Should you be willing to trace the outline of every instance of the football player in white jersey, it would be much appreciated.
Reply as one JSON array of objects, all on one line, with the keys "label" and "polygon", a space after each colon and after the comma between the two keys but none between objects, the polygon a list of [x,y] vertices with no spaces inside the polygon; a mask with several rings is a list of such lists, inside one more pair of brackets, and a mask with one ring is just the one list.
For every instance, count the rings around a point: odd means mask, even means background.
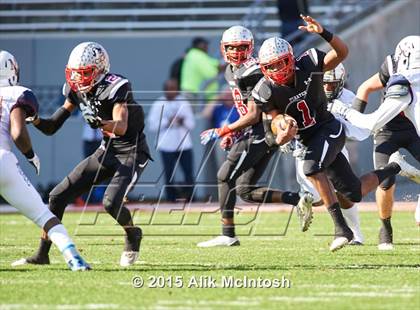
[{"label": "football player in white jersey", "polygon": [[[372,123],[371,126],[378,128],[374,134],[374,160],[375,168],[379,168],[389,162],[390,156],[404,161],[399,152],[391,156],[401,148],[407,149],[415,159],[420,162],[420,137],[417,133],[414,124],[407,118],[405,113],[395,113],[394,108],[380,107],[385,118],[391,118],[385,124],[385,119],[379,122],[385,125],[379,128],[379,124]],[[410,36],[403,39],[398,45],[394,55],[388,55],[381,66],[380,70],[360,85],[357,92],[357,99],[352,106],[358,111],[363,112],[366,106],[369,94],[375,91],[384,89],[388,84],[398,73],[412,77],[418,75],[419,65],[419,49],[414,47],[419,44],[420,36]],[[395,182],[395,176],[385,180],[378,188],[376,192],[376,199],[379,210],[379,214],[382,224],[379,234],[379,239],[378,248],[381,250],[393,250],[393,234],[391,222],[392,208],[394,200]],[[416,221],[420,223],[420,209],[417,213]],[[413,106],[417,103],[414,100],[411,104],[411,109],[417,109]],[[402,102],[394,106],[399,109]],[[353,112],[350,118],[357,117]],[[391,104],[388,98],[386,104]],[[413,85],[409,86],[413,92]],[[408,66],[412,68],[407,71]],[[393,95],[391,94],[385,96],[388,97]],[[420,197],[418,204],[420,206]],[[392,86],[389,89],[396,87]]]},{"label": "football player in white jersey", "polygon": [[[384,101],[377,110],[372,113],[367,114],[363,114],[343,104],[337,104],[333,106],[332,112],[340,115],[356,126],[361,128],[365,128],[372,131],[372,132],[382,127],[390,121],[401,112],[404,112],[405,116],[412,122],[416,129],[418,135],[420,136],[420,36],[407,36],[398,43],[394,55],[394,60],[396,64],[396,70],[390,77],[386,87],[386,93]],[[415,181],[420,182],[420,180],[415,179]]]},{"label": "football player in white jersey", "polygon": [[[14,56],[7,51],[1,50],[0,55],[0,176],[0,195],[11,205],[16,208],[37,225],[45,230],[52,241],[58,248],[62,254],[69,268],[74,271],[89,270],[90,266],[85,262],[76,249],[74,244],[60,220],[55,216],[51,212],[43,202],[40,196],[21,169],[16,157],[11,150],[13,141],[16,146],[35,168],[38,175],[40,171],[40,161],[37,155],[33,151],[29,134],[26,127],[25,118],[35,115],[38,110],[38,104],[36,98],[30,89],[18,85],[19,77],[19,68]],[[13,266],[24,264],[23,260],[14,262]]]},{"label": "football player in white jersey", "polygon": [[[323,82],[324,80],[324,90],[330,107],[337,102],[341,102],[350,107],[355,96],[353,92],[345,88],[344,87],[346,76],[346,70],[341,62],[337,67],[324,73]],[[364,239],[360,229],[360,223],[357,204],[349,201],[341,195],[337,195],[340,201],[340,207],[348,225],[354,233],[354,239],[349,243],[353,245],[363,245]],[[320,195],[306,176],[303,171],[303,161],[300,155],[303,150],[299,146],[294,154],[296,158],[296,174],[297,180],[301,187],[302,191],[306,191],[312,193],[314,200],[314,205],[321,205],[322,203]],[[357,128],[339,116],[335,115],[342,123],[345,129],[347,138],[360,141],[366,139],[370,133],[368,130]],[[346,158],[349,159],[348,152],[345,146],[342,151]]]}]

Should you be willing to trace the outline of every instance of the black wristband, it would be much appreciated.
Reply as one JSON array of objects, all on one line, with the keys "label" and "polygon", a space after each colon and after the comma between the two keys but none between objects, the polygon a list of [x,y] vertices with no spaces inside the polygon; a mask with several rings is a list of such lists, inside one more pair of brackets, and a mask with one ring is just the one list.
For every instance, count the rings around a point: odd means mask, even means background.
[{"label": "black wristband", "polygon": [[30,150],[25,153],[24,152],[24,156],[28,159],[32,159],[35,155],[33,149],[31,148]]},{"label": "black wristband", "polygon": [[328,42],[330,42],[333,38],[333,34],[327,30],[328,29],[323,28],[323,32],[319,34],[322,38]]},{"label": "black wristband", "polygon": [[366,108],[367,102],[356,97],[355,97],[352,103],[352,108],[362,113],[364,112]]}]

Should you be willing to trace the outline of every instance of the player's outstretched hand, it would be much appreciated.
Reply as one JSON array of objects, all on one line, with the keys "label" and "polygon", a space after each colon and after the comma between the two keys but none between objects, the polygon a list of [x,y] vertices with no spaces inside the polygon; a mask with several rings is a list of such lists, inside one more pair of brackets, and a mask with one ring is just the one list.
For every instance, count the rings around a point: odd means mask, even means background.
[{"label": "player's outstretched hand", "polygon": [[349,107],[340,101],[338,100],[334,100],[332,104],[329,104],[328,109],[330,112],[343,118],[346,119],[346,116],[350,109]]},{"label": "player's outstretched hand", "polygon": [[225,125],[224,127],[220,128],[215,128],[209,129],[204,131],[200,134],[201,144],[204,145],[208,144],[210,141],[219,139],[220,138],[232,132],[232,131],[229,127]]},{"label": "player's outstretched hand", "polygon": [[40,173],[40,161],[39,157],[35,154],[34,155],[32,158],[27,158],[28,161],[35,169],[38,176]]},{"label": "player's outstretched hand", "polygon": [[303,31],[305,31],[311,33],[318,33],[318,34],[323,32],[323,28],[320,23],[310,16],[305,16],[301,14],[300,16],[306,23],[306,25],[304,26],[299,26],[298,28]]}]

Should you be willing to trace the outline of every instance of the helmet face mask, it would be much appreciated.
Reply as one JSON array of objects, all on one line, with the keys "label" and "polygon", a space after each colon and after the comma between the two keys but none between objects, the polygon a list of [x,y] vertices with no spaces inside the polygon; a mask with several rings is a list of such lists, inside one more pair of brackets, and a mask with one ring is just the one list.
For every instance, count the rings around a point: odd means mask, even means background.
[{"label": "helmet face mask", "polygon": [[295,72],[295,60],[292,47],[288,42],[278,37],[273,37],[264,41],[259,52],[259,58],[261,70],[264,76],[276,84],[283,85],[289,83],[293,79]]},{"label": "helmet face mask", "polygon": [[17,62],[14,56],[10,53],[6,51],[2,50],[0,50],[0,86],[13,86],[18,85],[19,81],[19,67]]},{"label": "helmet face mask", "polygon": [[327,99],[331,101],[340,97],[343,91],[346,78],[346,72],[344,66],[340,63],[337,67],[324,73],[323,81],[324,83],[324,89]]},{"label": "helmet face mask", "polygon": [[71,53],[65,70],[66,80],[73,91],[85,93],[89,92],[93,87],[96,84],[108,73],[110,68],[109,59],[107,52],[100,44],[93,42],[84,42],[75,47]]},{"label": "helmet face mask", "polygon": [[66,79],[69,85],[73,91],[78,91],[83,93],[88,92],[94,86],[96,77],[98,76],[98,69],[94,66],[87,67],[75,69],[66,67],[65,71],[66,75]]},{"label": "helmet face mask", "polygon": [[261,64],[261,69],[264,75],[277,84],[285,84],[293,77],[294,73],[294,69],[295,61],[293,55],[284,55],[270,62],[271,63]]},{"label": "helmet face mask", "polygon": [[251,56],[253,51],[254,45],[253,35],[250,30],[244,27],[240,26],[233,26],[226,30],[223,34],[222,39],[220,43],[220,49],[225,61],[230,64],[237,66],[247,61]]},{"label": "helmet face mask", "polygon": [[228,43],[222,44],[223,53],[226,61],[227,62],[234,65],[239,65],[245,62],[251,56],[252,52],[252,44],[249,42],[236,42],[234,43]]}]

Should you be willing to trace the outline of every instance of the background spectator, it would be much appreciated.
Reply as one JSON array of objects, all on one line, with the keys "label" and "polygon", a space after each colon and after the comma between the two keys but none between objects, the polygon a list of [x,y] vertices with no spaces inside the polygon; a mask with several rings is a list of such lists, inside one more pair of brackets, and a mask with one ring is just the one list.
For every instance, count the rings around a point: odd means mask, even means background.
[{"label": "background spectator", "polygon": [[181,75],[182,65],[184,61],[185,57],[189,50],[190,49],[186,49],[182,56],[178,58],[171,64],[169,74],[169,79],[175,79],[178,83],[179,86],[181,82]]},{"label": "background spectator", "polygon": [[164,168],[166,189],[166,197],[168,201],[176,201],[177,197],[177,193],[174,181],[176,170],[179,162],[185,177],[185,190],[187,199],[191,199],[194,184],[193,175],[193,162],[192,141],[190,133],[195,125],[194,117],[190,103],[183,96],[179,94],[178,82],[174,79],[169,79],[164,84],[164,96],[159,97],[153,104],[148,116],[148,125],[151,131],[157,132],[158,136],[157,141],[157,148],[161,155]]},{"label": "background spectator", "polygon": [[287,39],[286,37],[294,32],[298,30],[298,26],[304,24],[299,14],[308,15],[309,12],[307,0],[277,0],[278,15],[282,23],[280,28],[282,37],[289,41],[292,46],[302,40],[302,35],[294,39]]},{"label": "background spectator", "polygon": [[[208,55],[208,41],[201,37],[197,37],[192,40],[192,45],[186,55],[182,64],[181,73],[181,89],[193,105],[200,98],[198,93],[201,89],[202,83],[211,79],[216,79],[218,74],[224,67],[224,65],[220,65],[218,60]],[[216,80],[210,84],[203,90],[209,92],[203,96],[207,101],[215,97],[215,93],[218,89],[218,83]]]}]

